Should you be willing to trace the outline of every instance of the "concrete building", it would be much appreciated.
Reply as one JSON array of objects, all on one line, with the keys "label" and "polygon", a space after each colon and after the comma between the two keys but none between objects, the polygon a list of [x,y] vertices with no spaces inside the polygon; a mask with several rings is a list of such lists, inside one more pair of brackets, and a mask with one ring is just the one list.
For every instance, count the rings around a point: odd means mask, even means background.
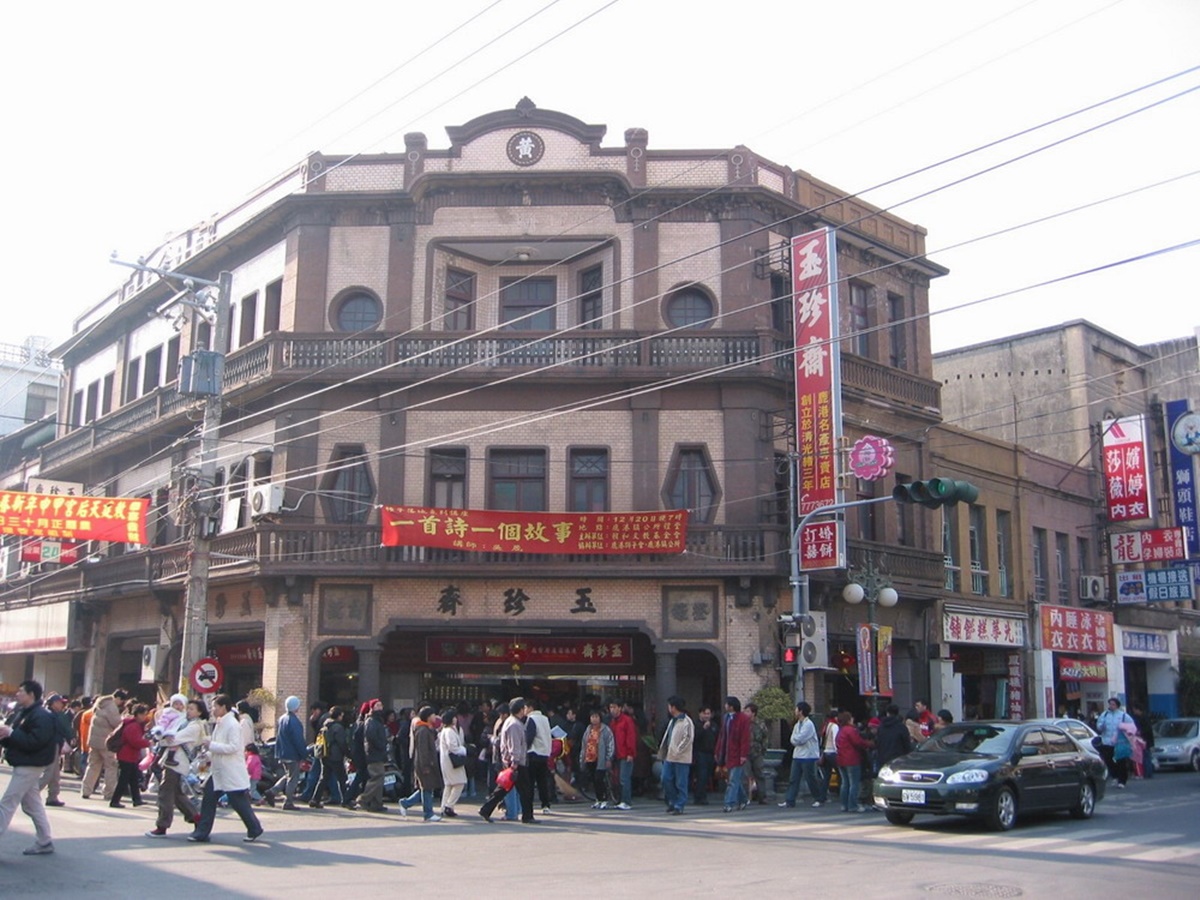
[{"label": "concrete building", "polygon": [[[1114,561],[1109,550],[1114,539],[1149,529],[1190,525],[1194,535],[1194,515],[1180,502],[1190,499],[1197,474],[1194,457],[1171,463],[1165,407],[1174,400],[1196,409],[1200,399],[1200,359],[1195,336],[1140,347],[1082,320],[935,354],[933,371],[942,388],[945,421],[1055,458],[1070,467],[1062,478],[1078,482],[1077,473],[1085,475],[1093,505],[1093,519],[1060,532],[1049,529],[1024,533],[1035,554],[1048,561],[1045,579],[1068,571],[1072,576],[1050,591],[1034,585],[1032,603],[1107,610],[1114,615],[1116,652],[1105,663],[1105,675],[1090,669],[1091,685],[1065,686],[1064,667],[1051,662],[1052,649],[1035,640],[1041,689],[1053,688],[1061,704],[1066,695],[1080,695],[1088,703],[1102,702],[1104,691],[1138,700],[1160,715],[1178,714],[1175,684],[1181,662],[1200,666],[1200,607],[1195,600],[1148,602],[1122,587],[1146,569],[1166,569],[1167,563],[1129,564]],[[1106,517],[1103,445],[1105,420],[1143,416],[1147,430],[1153,510],[1140,520],[1110,523]],[[1200,585],[1200,570],[1193,564],[1186,576],[1194,595]]]},{"label": "concrete building", "polygon": [[[151,265],[212,279],[226,269],[234,283],[226,352],[217,491],[222,496],[209,594],[208,645],[234,694],[258,687],[336,702],[378,695],[398,705],[536,691],[554,700],[617,695],[655,708],[677,690],[695,707],[778,682],[778,603],[788,595],[791,304],[785,245],[790,235],[836,226],[843,286],[843,376],[847,435],[873,430],[897,436],[902,472],[927,472],[924,432],[940,418],[926,319],[928,282],[946,271],[923,257],[925,231],[741,146],[725,150],[658,150],[637,127],[612,147],[601,144],[607,129],[523,102],[448,129],[449,146],[438,150],[421,134],[406,135],[404,152],[350,158],[315,154],[242,205],[181,234],[145,257]],[[67,374],[60,435],[41,454],[43,475],[83,483],[91,493],[151,499],[150,546],[105,545],[46,579],[9,581],[0,601],[71,609],[43,635],[79,658],[86,689],[138,682],[143,646],[162,646],[159,681],[174,679],[195,491],[197,405],[175,382],[178,361],[211,342],[211,323],[169,307],[174,290],[150,273],[140,272],[81,316],[64,354]],[[449,508],[600,512],[690,510],[685,553],[571,556],[381,546],[378,504]],[[880,513],[851,523],[852,557],[888,542],[906,602],[898,614],[902,702],[928,687],[923,608],[937,599],[944,576],[930,521]],[[814,698],[826,703],[843,680],[818,669],[808,675]],[[830,615],[831,645],[853,641],[852,619]],[[831,572],[814,592],[820,609],[845,578]]]}]

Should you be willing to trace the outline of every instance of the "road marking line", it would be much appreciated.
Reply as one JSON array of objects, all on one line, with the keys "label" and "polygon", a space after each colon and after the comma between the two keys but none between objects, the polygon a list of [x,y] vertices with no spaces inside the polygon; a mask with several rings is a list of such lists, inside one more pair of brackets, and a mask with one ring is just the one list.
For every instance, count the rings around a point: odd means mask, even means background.
[{"label": "road marking line", "polygon": [[1168,846],[1170,847],[1161,847],[1122,857],[1127,860],[1162,862],[1176,861],[1200,855],[1200,851],[1193,847]]}]

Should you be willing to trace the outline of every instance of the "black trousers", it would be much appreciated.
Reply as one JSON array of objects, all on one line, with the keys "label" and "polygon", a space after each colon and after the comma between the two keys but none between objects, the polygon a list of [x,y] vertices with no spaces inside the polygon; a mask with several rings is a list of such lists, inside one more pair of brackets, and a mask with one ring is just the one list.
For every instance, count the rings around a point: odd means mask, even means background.
[{"label": "black trousers", "polygon": [[201,803],[200,820],[193,833],[195,837],[208,838],[211,833],[216,816],[219,793],[225,793],[229,807],[235,811],[245,826],[248,836],[256,836],[262,833],[263,829],[253,809],[247,790],[239,790],[218,792],[214,787],[211,777],[205,784]]},{"label": "black trousers", "polygon": [[140,771],[137,762],[127,762],[118,760],[118,780],[111,800],[113,804],[119,803],[127,791],[134,805],[141,805],[140,778]]},{"label": "black trousers", "polygon": [[528,754],[528,766],[531,779],[531,798],[533,793],[533,787],[536,787],[537,793],[541,801],[541,808],[550,808],[554,799],[551,783],[551,777],[548,758],[533,754]]},{"label": "black trousers", "polygon": [[[533,785],[528,766],[521,766],[517,768],[514,788],[517,792],[521,802],[523,822],[534,822],[533,809]],[[486,817],[490,817],[498,805],[502,802],[508,791],[497,787],[489,796],[480,809],[480,813]]]}]

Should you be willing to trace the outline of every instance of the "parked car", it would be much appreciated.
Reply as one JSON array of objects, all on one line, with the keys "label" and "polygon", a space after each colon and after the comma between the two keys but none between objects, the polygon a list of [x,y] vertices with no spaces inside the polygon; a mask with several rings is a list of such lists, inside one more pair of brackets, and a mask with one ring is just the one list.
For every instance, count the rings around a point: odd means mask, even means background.
[{"label": "parked car", "polygon": [[1066,717],[1030,719],[1024,721],[1053,725],[1061,728],[1077,741],[1083,749],[1099,757],[1099,752],[1094,743],[1098,736],[1097,732],[1086,723],[1077,719]]},{"label": "parked car", "polygon": [[1174,718],[1160,721],[1154,724],[1155,744],[1152,754],[1155,768],[1189,768],[1200,773],[1200,718]]},{"label": "parked car", "polygon": [[1073,818],[1088,819],[1106,790],[1106,769],[1101,759],[1086,750],[1062,728],[1041,722],[983,721],[949,725],[919,745],[913,752],[892,761],[881,769],[873,787],[874,802],[894,825],[909,824],[917,814],[958,815],[982,819],[995,830],[1011,830],[1020,812],[1067,810]]}]

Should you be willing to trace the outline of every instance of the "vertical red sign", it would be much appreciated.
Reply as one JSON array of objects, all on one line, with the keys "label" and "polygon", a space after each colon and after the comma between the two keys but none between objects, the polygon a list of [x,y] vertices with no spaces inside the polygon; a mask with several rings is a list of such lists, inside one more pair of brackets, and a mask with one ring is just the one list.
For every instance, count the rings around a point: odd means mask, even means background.
[{"label": "vertical red sign", "polygon": [[[794,366],[798,463],[797,482],[797,510],[801,516],[839,501],[838,454],[841,432],[839,351],[837,347],[838,325],[836,247],[832,229],[822,229],[794,237],[791,243],[794,339]],[[804,539],[810,532],[806,528],[799,550],[802,570],[836,567],[843,555],[844,537],[838,521],[823,523],[832,543],[824,541],[825,551],[814,554]]]},{"label": "vertical red sign", "polygon": [[1124,418],[1103,420],[1103,465],[1106,488],[1107,515],[1110,522],[1132,521],[1152,518],[1154,513],[1151,501],[1149,471],[1143,416],[1133,416]]}]

